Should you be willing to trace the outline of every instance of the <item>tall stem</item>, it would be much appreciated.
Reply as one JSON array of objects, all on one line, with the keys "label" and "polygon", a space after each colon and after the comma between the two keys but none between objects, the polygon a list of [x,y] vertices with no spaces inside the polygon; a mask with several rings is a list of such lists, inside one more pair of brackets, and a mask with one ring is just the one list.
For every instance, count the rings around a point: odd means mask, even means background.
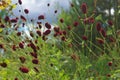
[{"label": "tall stem", "polygon": [[115,0],[114,3],[114,7],[115,13],[114,17],[115,15],[115,23],[116,31],[119,29],[118,24],[118,0]]}]

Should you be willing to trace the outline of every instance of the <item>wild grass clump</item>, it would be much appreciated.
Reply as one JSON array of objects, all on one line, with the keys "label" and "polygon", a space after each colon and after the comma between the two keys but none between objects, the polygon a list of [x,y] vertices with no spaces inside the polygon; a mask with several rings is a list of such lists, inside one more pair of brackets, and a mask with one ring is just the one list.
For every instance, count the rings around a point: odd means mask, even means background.
[{"label": "wild grass clump", "polygon": [[[62,13],[59,17],[58,22],[58,26],[54,26],[52,29],[52,25],[47,21],[46,20],[46,16],[42,14],[38,15],[37,19],[36,20],[28,18],[29,14],[30,14],[28,9],[23,9],[19,10],[19,11],[21,15],[19,16],[15,16],[12,12],[11,6],[7,6],[6,8],[1,10],[0,15],[0,70],[0,79],[3,80],[79,80],[77,79],[84,80],[114,80],[112,79],[118,80],[120,77],[119,78],[120,68],[120,62],[119,64],[120,56],[120,48],[119,50],[120,44],[120,31],[115,29],[115,25],[114,20],[103,20],[101,15],[97,16],[95,12],[89,12],[89,8],[90,6],[85,3],[86,2],[82,3],[78,11],[74,6],[74,3],[71,3],[71,13],[62,12]],[[28,34],[27,36],[25,31],[19,31],[19,30],[22,25],[23,29],[25,26],[30,27],[32,27],[32,29],[28,28]],[[18,7],[22,7],[22,1],[18,0],[18,4],[14,4]],[[54,14],[55,14],[60,10],[55,10]],[[50,7],[50,2],[46,6]],[[103,24],[107,24],[104,28]],[[78,12],[79,10],[81,13],[80,15]],[[77,18],[73,17],[77,15]],[[31,25],[28,24],[33,24]]]}]

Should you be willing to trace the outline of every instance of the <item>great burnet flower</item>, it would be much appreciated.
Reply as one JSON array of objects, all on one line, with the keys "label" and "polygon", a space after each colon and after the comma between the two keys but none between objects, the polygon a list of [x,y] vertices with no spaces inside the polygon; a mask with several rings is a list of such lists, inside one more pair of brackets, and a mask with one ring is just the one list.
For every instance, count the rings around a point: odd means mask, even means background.
[{"label": "great burnet flower", "polygon": [[85,14],[87,13],[87,4],[86,3],[82,3],[81,7],[81,11]]},{"label": "great burnet flower", "polygon": [[0,10],[2,10],[6,8],[11,4],[11,0],[0,0]]}]

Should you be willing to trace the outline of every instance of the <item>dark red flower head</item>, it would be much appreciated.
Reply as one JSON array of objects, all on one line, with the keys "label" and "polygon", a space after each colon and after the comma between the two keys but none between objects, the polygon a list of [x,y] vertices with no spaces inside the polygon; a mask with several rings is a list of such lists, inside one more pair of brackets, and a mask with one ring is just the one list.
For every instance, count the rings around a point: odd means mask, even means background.
[{"label": "dark red flower head", "polygon": [[30,70],[26,67],[20,67],[19,70],[24,73],[28,73],[29,71]]},{"label": "dark red flower head", "polygon": [[23,63],[26,61],[26,58],[22,56],[20,57],[19,58],[22,64]]},{"label": "dark red flower head", "polygon": [[16,45],[13,45],[12,48],[13,51],[16,51],[16,47],[17,49]]},{"label": "dark red flower head", "polygon": [[98,30],[99,32],[102,28],[102,26],[100,22],[99,21],[96,25],[97,32]]},{"label": "dark red flower head", "polygon": [[73,24],[73,26],[77,27],[79,24],[79,22],[75,21]]},{"label": "dark red flower head", "polygon": [[4,61],[3,63],[0,63],[0,66],[4,68],[8,66],[7,65]]},{"label": "dark red flower head", "polygon": [[62,19],[61,17],[60,22],[63,23],[64,21],[63,17]]},{"label": "dark red flower head", "polygon": [[57,10],[55,10],[54,13],[57,13]]},{"label": "dark red flower head", "polygon": [[103,29],[100,30],[100,31],[103,37],[104,37],[108,36],[106,35],[106,31]]},{"label": "dark red flower head", "polygon": [[49,7],[50,5],[48,2],[47,6]]},{"label": "dark red flower head", "polygon": [[22,15],[19,17],[24,21],[26,21],[26,18]]},{"label": "dark red flower head", "polygon": [[70,7],[74,7],[74,4],[73,3],[69,4],[72,6]]},{"label": "dark red flower head", "polygon": [[86,41],[87,40],[88,40],[87,36],[82,36],[82,39]]},{"label": "dark red flower head", "polygon": [[112,61],[110,61],[109,63],[108,61],[108,66],[112,66]]},{"label": "dark red flower head", "polygon": [[46,21],[45,26],[46,28],[50,29],[51,27],[51,25],[47,22]]},{"label": "dark red flower head", "polygon": [[15,18],[13,19],[11,19],[10,22],[12,23],[16,23],[17,21],[17,19]]},{"label": "dark red flower head", "polygon": [[97,40],[99,44],[104,44],[104,40],[99,38]]},{"label": "dark red flower head", "polygon": [[61,38],[62,41],[66,41],[66,39],[63,35]]},{"label": "dark red flower head", "polygon": [[41,32],[42,31],[38,30],[35,32],[40,36],[41,36]]},{"label": "dark red flower head", "polygon": [[37,53],[33,52],[29,52],[31,53],[29,54],[35,58],[37,58]]},{"label": "dark red flower head", "polygon": [[33,64],[38,64],[39,62],[37,58],[34,58],[32,61]]},{"label": "dark red flower head", "polygon": [[0,48],[4,48],[4,45],[2,44],[0,44]]},{"label": "dark red flower head", "polygon": [[19,42],[19,46],[22,50],[24,48],[24,44],[21,42],[20,44]]},{"label": "dark red flower head", "polygon": [[47,30],[42,34],[47,35],[51,33],[51,30],[47,29],[49,30]]},{"label": "dark red flower head", "polygon": [[34,51],[35,53],[37,48],[33,42],[32,41],[30,44],[30,46]]},{"label": "dark red flower head", "polygon": [[21,6],[22,3],[22,0],[18,0],[18,2]]},{"label": "dark red flower head", "polygon": [[3,23],[2,25],[1,23],[0,28],[5,28],[6,27]]},{"label": "dark red flower head", "polygon": [[60,28],[58,27],[54,27],[54,31],[56,32],[59,32],[60,30]]},{"label": "dark red flower head", "polygon": [[13,79],[16,80],[18,80],[18,78]]},{"label": "dark red flower head", "polygon": [[64,30],[62,31],[63,35],[66,35],[68,33]]},{"label": "dark red flower head", "polygon": [[21,36],[21,32],[17,32],[17,36]]},{"label": "dark red flower head", "polygon": [[4,18],[5,22],[9,22],[10,20],[9,16],[7,16]]},{"label": "dark red flower head", "polygon": [[81,7],[81,11],[85,14],[87,13],[87,4],[86,3],[82,3]]},{"label": "dark red flower head", "polygon": [[45,19],[44,15],[40,15],[39,17],[38,15],[38,20]]},{"label": "dark red flower head", "polygon": [[112,20],[108,20],[108,22],[106,22],[110,25],[108,26],[112,26],[113,25],[113,21]]},{"label": "dark red flower head", "polygon": [[28,9],[24,9],[24,11],[27,15],[29,12],[29,10]]}]

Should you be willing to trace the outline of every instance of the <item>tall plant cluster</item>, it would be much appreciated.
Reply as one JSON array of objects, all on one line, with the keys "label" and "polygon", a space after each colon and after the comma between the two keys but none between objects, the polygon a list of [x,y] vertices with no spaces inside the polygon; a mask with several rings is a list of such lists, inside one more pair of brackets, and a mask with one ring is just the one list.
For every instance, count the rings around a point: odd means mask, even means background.
[{"label": "tall plant cluster", "polygon": [[[17,4],[8,4],[7,0],[3,1],[4,0],[0,1],[0,10],[1,8],[0,17],[0,80],[87,80],[114,80],[112,79],[118,80],[120,79],[119,75],[120,71],[120,62],[119,64],[120,56],[120,31],[116,29],[115,23],[116,23],[114,19],[103,19],[103,16],[101,15],[96,14],[96,9],[87,4],[89,3],[96,6],[96,2],[97,0],[85,2],[85,1],[80,3],[77,0],[70,3],[71,7],[70,6],[70,11],[68,12],[63,11],[60,15],[58,20],[58,24],[53,29],[51,24],[47,21],[46,20],[46,16],[42,14],[38,15],[37,19],[31,19],[31,21],[28,17],[30,13],[30,12],[27,8],[19,10],[20,16],[15,16],[12,12],[12,8],[13,10],[15,6],[18,7],[22,7],[22,0],[18,0]],[[29,36],[25,36],[25,32],[23,31],[19,31],[19,29],[22,25],[23,29],[26,26],[33,27],[32,30],[28,28],[29,32]],[[45,6],[49,7],[52,5],[48,2]],[[58,10],[54,10],[54,14],[55,14],[59,11]],[[28,24],[33,24],[31,25]],[[50,36],[52,35],[53,37]],[[50,43],[48,42],[51,41]]]}]

